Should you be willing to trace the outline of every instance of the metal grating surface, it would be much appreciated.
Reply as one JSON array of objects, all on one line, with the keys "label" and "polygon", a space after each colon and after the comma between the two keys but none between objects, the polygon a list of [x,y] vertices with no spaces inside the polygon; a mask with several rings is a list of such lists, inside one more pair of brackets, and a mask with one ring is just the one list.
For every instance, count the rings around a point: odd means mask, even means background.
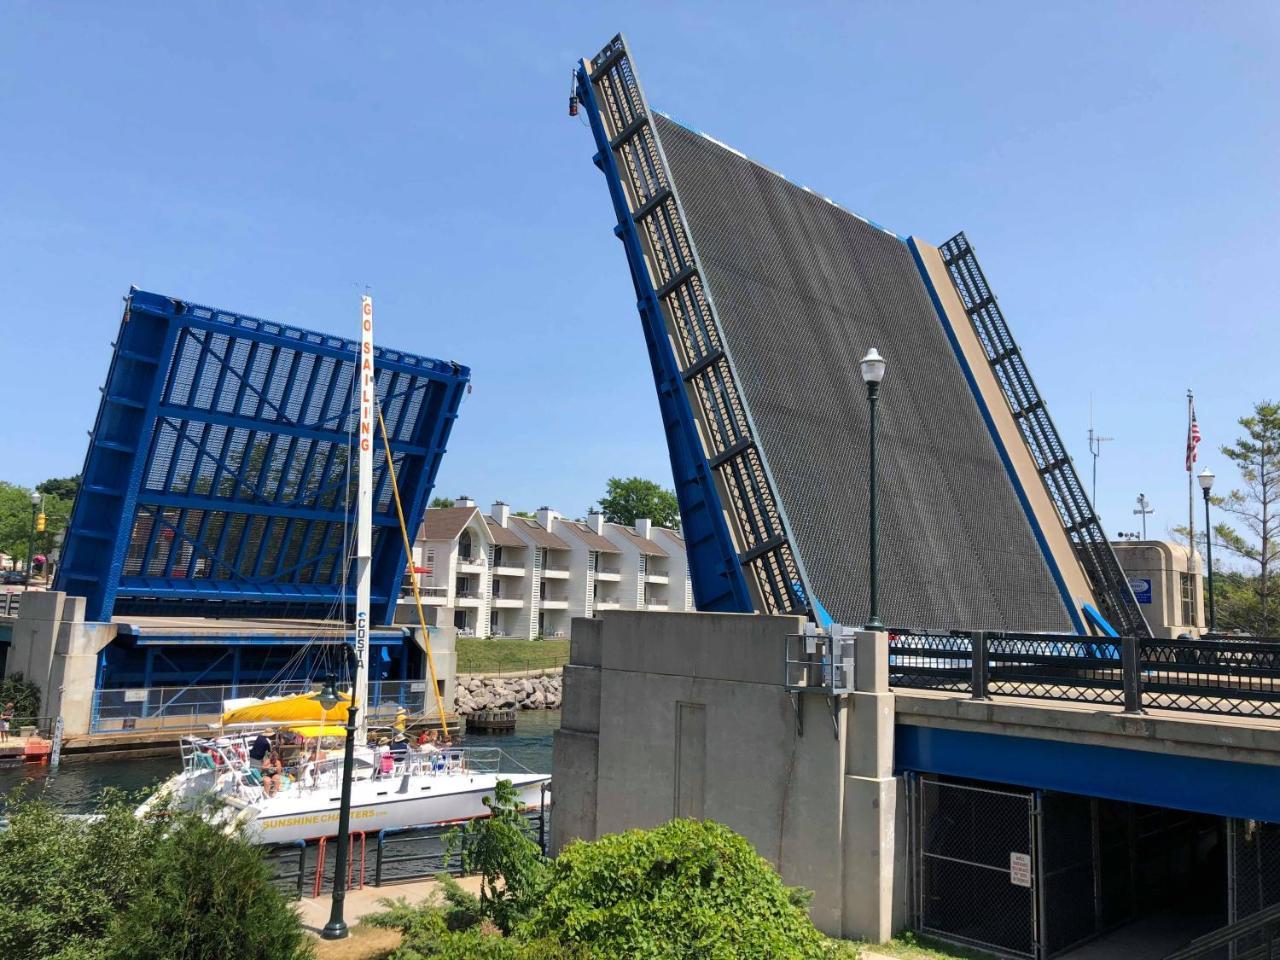
[{"label": "metal grating surface", "polygon": [[[351,395],[357,345],[351,341],[135,291],[129,299],[86,461],[84,486],[74,509],[57,588],[89,597],[89,619],[106,620],[116,613],[325,617],[341,598],[348,495],[354,502],[356,478],[348,473],[351,433],[357,426]],[[377,384],[409,524],[420,520],[469,371],[455,364],[379,349]],[[404,560],[381,441],[374,452],[373,616],[385,622],[398,591]]]},{"label": "metal grating surface", "polygon": [[857,361],[874,345],[890,359],[881,402],[881,616],[888,622],[915,626],[1070,631],[1071,621],[1015,491],[904,242],[697,133],[657,115],[654,124],[714,304],[721,335],[812,592],[839,622],[859,623],[866,619],[867,403]]},{"label": "metal grating surface", "polygon": [[1151,632],[1084,488],[1007,324],[966,236],[962,232],[939,248],[955,288],[962,301],[1044,483],[1094,591],[1112,625],[1124,636],[1151,637]]}]

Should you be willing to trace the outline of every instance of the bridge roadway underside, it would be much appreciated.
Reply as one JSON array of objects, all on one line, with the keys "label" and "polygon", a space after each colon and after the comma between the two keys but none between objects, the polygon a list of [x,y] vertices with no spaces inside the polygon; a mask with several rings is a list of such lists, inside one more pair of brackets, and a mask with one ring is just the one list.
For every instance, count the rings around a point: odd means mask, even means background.
[{"label": "bridge roadway underside", "polygon": [[1094,704],[1004,699],[975,700],[953,693],[897,689],[895,693],[894,757],[897,770],[941,774],[1239,818],[1280,822],[1280,721],[1152,710],[1140,715],[1124,714],[1119,708]]}]

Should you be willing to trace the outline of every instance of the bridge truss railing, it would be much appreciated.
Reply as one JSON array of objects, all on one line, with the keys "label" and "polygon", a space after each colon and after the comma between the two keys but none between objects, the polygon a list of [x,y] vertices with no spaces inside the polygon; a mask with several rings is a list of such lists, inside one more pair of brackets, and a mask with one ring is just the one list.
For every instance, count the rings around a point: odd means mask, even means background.
[{"label": "bridge truss railing", "polygon": [[1280,717],[1280,640],[1241,641],[1220,639],[1172,640],[983,632],[933,633],[890,631],[889,658],[890,683],[893,687],[966,694],[977,700],[996,696],[1121,706],[1127,712],[1140,712],[1146,708],[1253,717]]}]

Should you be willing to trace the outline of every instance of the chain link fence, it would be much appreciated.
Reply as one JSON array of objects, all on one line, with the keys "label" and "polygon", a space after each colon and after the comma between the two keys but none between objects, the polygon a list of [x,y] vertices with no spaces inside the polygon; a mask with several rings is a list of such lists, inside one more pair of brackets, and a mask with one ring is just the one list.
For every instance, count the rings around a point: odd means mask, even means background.
[{"label": "chain link fence", "polygon": [[1037,956],[1037,886],[1034,868],[1035,798],[1033,791],[992,789],[920,776],[912,779],[915,830],[913,846],[916,922],[918,930],[946,939],[991,949],[1005,955],[1033,958]]}]

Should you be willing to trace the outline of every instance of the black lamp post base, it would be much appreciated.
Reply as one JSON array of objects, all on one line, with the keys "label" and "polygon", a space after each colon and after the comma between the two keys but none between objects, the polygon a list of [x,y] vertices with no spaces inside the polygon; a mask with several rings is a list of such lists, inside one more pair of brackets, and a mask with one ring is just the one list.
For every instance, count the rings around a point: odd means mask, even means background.
[{"label": "black lamp post base", "polygon": [[336,921],[331,920],[323,929],[321,933],[322,939],[329,940],[337,940],[346,938],[349,934],[349,929],[345,922],[340,920]]},{"label": "black lamp post base", "polygon": [[865,629],[870,630],[884,630],[884,625],[878,617],[872,617],[864,625]]}]

